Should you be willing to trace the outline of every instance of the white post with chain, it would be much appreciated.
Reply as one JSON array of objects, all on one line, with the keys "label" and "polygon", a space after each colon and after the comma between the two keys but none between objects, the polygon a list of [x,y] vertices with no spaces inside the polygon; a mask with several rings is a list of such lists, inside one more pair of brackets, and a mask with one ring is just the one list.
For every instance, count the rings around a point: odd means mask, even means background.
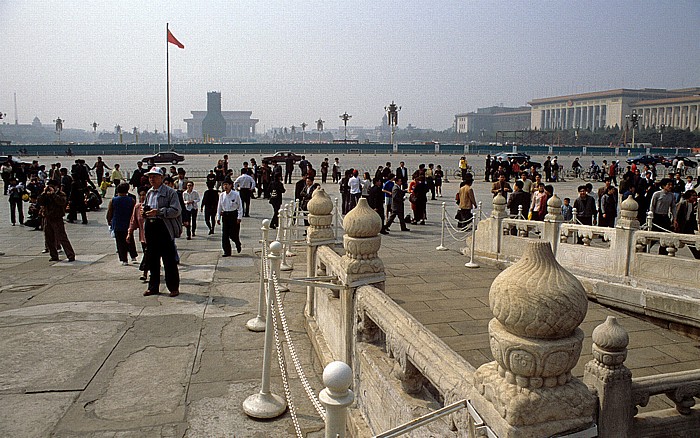
[{"label": "white post with chain", "polygon": [[435,249],[439,251],[444,251],[448,250],[448,248],[444,246],[445,233],[446,213],[446,203],[442,201],[442,211],[441,232],[441,238],[440,245]]},{"label": "white post with chain", "polygon": [[273,275],[279,275],[282,247],[281,243],[274,241],[270,246],[270,252],[268,256],[270,263],[270,274],[268,279],[267,296],[267,314],[265,330],[265,337],[263,355],[263,361],[262,380],[260,392],[249,396],[243,403],[243,407],[244,411],[248,416],[256,418],[274,418],[279,416],[285,412],[287,408],[287,404],[284,398],[270,392],[270,371],[272,355],[273,339],[273,331],[277,329],[272,325],[272,318],[269,317],[274,310],[275,301],[274,284]]},{"label": "white post with chain", "polygon": [[261,232],[262,230],[262,246],[260,260],[261,258],[260,269],[260,277],[259,300],[257,313],[256,317],[251,319],[246,323],[246,327],[251,331],[256,332],[260,332],[265,330],[266,321],[263,315],[263,312],[265,304],[265,278],[264,271],[265,273],[266,254],[268,243],[269,225],[271,220],[265,219],[262,222]]},{"label": "white post with chain", "polygon": [[478,223],[478,219],[481,217],[482,211],[482,204],[481,200],[478,204],[478,211],[477,215],[472,217],[472,235],[470,253],[470,261],[464,265],[465,267],[472,268],[476,268],[481,267],[474,261],[475,253],[475,238],[476,228]]},{"label": "white post with chain", "polygon": [[286,249],[289,246],[290,228],[292,221],[290,217],[291,215],[289,211],[290,209],[290,204],[286,204],[282,210],[283,214],[282,221],[284,224],[284,230],[282,234],[282,242],[283,246],[282,257],[280,267],[281,271],[289,271],[293,270],[292,266],[288,265],[286,262]]}]

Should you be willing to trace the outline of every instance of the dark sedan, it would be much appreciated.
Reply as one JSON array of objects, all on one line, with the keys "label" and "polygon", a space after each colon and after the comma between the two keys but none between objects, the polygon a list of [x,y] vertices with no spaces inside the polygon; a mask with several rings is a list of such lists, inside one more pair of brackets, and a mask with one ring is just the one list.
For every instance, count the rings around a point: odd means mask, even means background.
[{"label": "dark sedan", "polygon": [[515,160],[521,167],[525,167],[529,169],[531,166],[538,170],[541,166],[541,163],[530,161],[530,155],[520,152],[512,153],[514,152],[502,152],[494,155],[493,159],[498,161],[500,157],[503,161]]},{"label": "dark sedan", "polygon": [[629,158],[625,161],[629,164],[641,164],[650,166],[656,164],[664,164],[664,157],[659,155],[639,155],[634,157]]},{"label": "dark sedan", "polygon": [[160,152],[154,155],[142,158],[142,161],[150,165],[158,163],[168,163],[177,164],[180,162],[185,160],[184,156],[176,152],[172,151],[165,152]]},{"label": "dark sedan", "polygon": [[269,164],[273,162],[282,163],[290,160],[295,163],[301,161],[302,157],[290,151],[277,151],[274,155],[262,158],[262,163],[265,164],[265,163]]}]

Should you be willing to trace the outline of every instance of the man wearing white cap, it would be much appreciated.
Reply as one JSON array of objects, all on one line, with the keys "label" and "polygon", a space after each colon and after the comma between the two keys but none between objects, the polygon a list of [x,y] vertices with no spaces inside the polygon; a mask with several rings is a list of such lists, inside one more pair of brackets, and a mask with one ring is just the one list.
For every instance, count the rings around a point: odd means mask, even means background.
[{"label": "man wearing white cap", "polygon": [[157,167],[153,167],[146,174],[152,187],[147,193],[141,212],[145,219],[145,233],[148,246],[147,257],[147,264],[150,271],[148,288],[143,294],[144,296],[155,295],[159,294],[160,280],[160,261],[162,257],[166,284],[172,298],[179,295],[179,274],[176,257],[176,248],[173,240],[180,235],[182,230],[181,209],[177,191],[163,184],[163,171]]}]

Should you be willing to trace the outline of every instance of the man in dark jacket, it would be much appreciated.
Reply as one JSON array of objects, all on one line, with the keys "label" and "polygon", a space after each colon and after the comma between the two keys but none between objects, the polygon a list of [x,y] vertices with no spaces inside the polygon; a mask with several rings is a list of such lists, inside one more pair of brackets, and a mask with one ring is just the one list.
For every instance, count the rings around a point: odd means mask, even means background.
[{"label": "man in dark jacket", "polygon": [[69,240],[66,233],[63,219],[67,202],[65,194],[61,192],[58,182],[51,179],[43,192],[39,197],[37,202],[40,207],[44,217],[44,224],[45,244],[49,251],[51,261],[59,261],[57,244],[63,248],[69,262],[75,261],[75,253]]},{"label": "man in dark jacket", "polygon": [[384,223],[385,216],[384,215],[384,194],[382,188],[382,182],[381,178],[376,178],[376,176],[373,180],[373,185],[368,191],[368,203],[371,208],[378,213],[381,219],[382,223],[382,228],[380,232],[382,234],[388,234],[388,232],[385,228]]},{"label": "man in dark jacket", "polygon": [[406,193],[402,187],[402,179],[397,176],[392,192],[392,213],[383,229],[388,232],[391,225],[397,216],[399,217],[400,226],[402,231],[411,231],[406,227],[404,215],[404,198]]}]

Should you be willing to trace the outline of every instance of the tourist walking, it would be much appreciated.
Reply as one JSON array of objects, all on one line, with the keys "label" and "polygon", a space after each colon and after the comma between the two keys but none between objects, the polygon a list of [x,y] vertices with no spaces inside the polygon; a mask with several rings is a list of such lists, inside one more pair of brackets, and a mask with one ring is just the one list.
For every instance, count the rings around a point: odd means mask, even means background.
[{"label": "tourist walking", "polygon": [[160,294],[160,267],[162,258],[166,285],[171,297],[179,296],[179,289],[180,281],[175,243],[175,238],[180,236],[182,231],[181,206],[176,190],[163,184],[164,176],[162,169],[153,166],[147,173],[151,187],[147,193],[141,213],[145,218],[145,233],[148,246],[147,254],[148,258],[147,263],[149,271],[148,289],[142,294],[146,296]]},{"label": "tourist walking", "polygon": [[197,220],[198,210],[201,199],[199,193],[194,188],[194,182],[188,181],[186,185],[186,189],[182,194],[185,206],[186,222],[183,218],[183,223],[187,223],[186,228],[187,240],[191,240],[191,237],[196,236]]},{"label": "tourist walking", "polygon": [[8,183],[9,187],[7,192],[10,209],[10,217],[12,226],[16,226],[16,212],[19,219],[19,224],[24,224],[23,197],[27,192],[22,184],[13,177],[11,177]]},{"label": "tourist walking", "polygon": [[539,221],[543,221],[546,214],[546,206],[548,197],[546,192],[544,183],[539,183],[537,186],[537,191],[532,195],[530,209],[529,219]]},{"label": "tourist walking", "polygon": [[90,170],[95,170],[96,176],[96,182],[98,187],[102,181],[104,174],[105,169],[111,170],[111,168],[103,161],[102,157],[97,157],[97,160]]},{"label": "tourist walking", "polygon": [[281,207],[283,200],[283,195],[286,190],[279,176],[270,184],[270,191],[269,202],[273,208],[273,214],[272,218],[270,222],[270,229],[276,229],[279,225],[279,211]]},{"label": "tourist walking", "polygon": [[339,162],[339,158],[336,157],[333,164],[332,169],[332,182],[334,183],[338,183],[341,177],[342,170]]},{"label": "tourist walking", "polygon": [[[653,213],[653,231],[667,232],[672,231],[672,225],[676,220],[676,204],[673,192],[674,182],[668,178],[663,178],[660,182],[661,189],[653,194],[651,198],[649,210]],[[666,247],[660,245],[659,252],[660,255],[667,255]]]},{"label": "tourist walking", "polygon": [[394,184],[391,197],[392,201],[392,212],[384,228],[386,231],[390,231],[390,226],[398,215],[401,228],[401,231],[411,231],[406,226],[404,215],[404,198],[407,192],[402,187],[402,179],[397,177]]},{"label": "tourist walking", "polygon": [[123,266],[128,266],[128,253],[130,253],[133,262],[137,261],[138,254],[132,240],[131,246],[127,238],[131,218],[134,209],[135,201],[129,194],[129,183],[120,183],[116,189],[116,196],[112,198],[109,204],[106,216],[107,221],[114,236],[119,260]]},{"label": "tourist walking", "polygon": [[382,227],[380,231],[381,234],[388,234],[388,232],[385,228],[384,201],[384,194],[382,188],[382,182],[381,178],[376,178],[376,176],[373,180],[373,184],[368,190],[368,194],[367,198],[369,206],[379,215],[382,223]]},{"label": "tourist walking", "polygon": [[43,226],[45,238],[45,245],[50,255],[50,261],[59,261],[58,254],[58,246],[62,247],[69,263],[75,261],[75,253],[66,233],[63,218],[67,203],[66,195],[60,191],[60,187],[58,182],[54,180],[50,180],[42,193],[38,198],[37,203],[43,213],[44,217]]},{"label": "tourist walking", "polygon": [[457,194],[456,199],[459,206],[459,210],[456,216],[458,223],[458,229],[465,229],[473,217],[472,209],[477,205],[474,192],[472,187],[474,181],[472,173],[467,173],[460,184],[460,188]]},{"label": "tourist walking", "polygon": [[320,167],[321,171],[322,184],[325,184],[327,181],[327,177],[329,169],[330,163],[329,164],[329,159],[326,157],[321,163]]},{"label": "tourist walking", "polygon": [[442,190],[442,184],[444,176],[444,173],[441,167],[441,165],[437,165],[437,166],[434,172],[434,180],[436,196],[441,197],[443,197]]},{"label": "tourist walking", "polygon": [[201,208],[204,212],[205,222],[208,228],[208,234],[210,235],[214,234],[216,222],[216,216],[220,192],[214,188],[215,182],[209,181],[207,183],[207,190],[204,192],[201,203]]},{"label": "tourist walking", "polygon": [[253,192],[255,188],[255,181],[249,174],[246,168],[241,169],[241,173],[239,177],[235,180],[234,185],[234,189],[238,191],[242,202],[242,217],[249,217],[250,203]]},{"label": "tourist walking", "polygon": [[574,202],[573,208],[576,209],[576,218],[582,225],[593,225],[593,218],[596,213],[595,201],[592,197],[588,195],[588,191],[585,185],[580,185],[578,188],[579,197]]},{"label": "tourist walking", "polygon": [[217,210],[217,224],[222,224],[222,241],[223,257],[227,257],[231,256],[232,247],[231,246],[231,240],[235,243],[237,252],[240,253],[242,249],[240,238],[240,228],[241,218],[239,215],[242,209],[242,204],[240,196],[237,192],[233,190],[233,181],[227,177],[223,184],[224,191],[220,195]]}]

